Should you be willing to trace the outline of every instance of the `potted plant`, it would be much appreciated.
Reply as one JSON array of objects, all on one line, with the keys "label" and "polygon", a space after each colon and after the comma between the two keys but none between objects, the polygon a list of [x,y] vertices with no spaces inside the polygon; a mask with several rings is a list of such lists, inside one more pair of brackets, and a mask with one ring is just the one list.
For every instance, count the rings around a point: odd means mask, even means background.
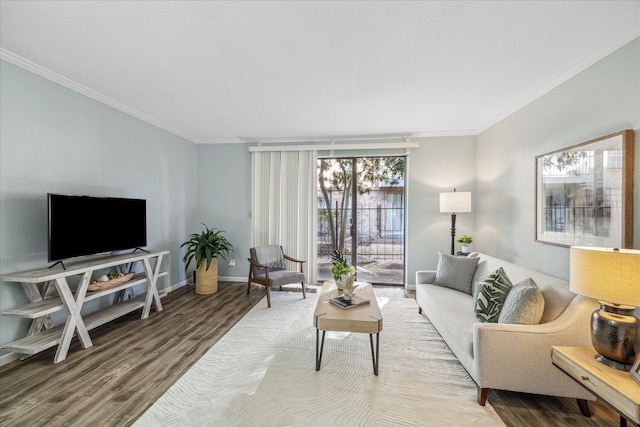
[{"label": "potted plant", "polygon": [[349,265],[347,261],[339,250],[335,250],[331,255],[332,263],[332,272],[336,285],[339,290],[343,290],[343,299],[350,300],[352,295],[355,278],[355,273],[356,271],[354,267]]},{"label": "potted plant", "polygon": [[183,259],[186,272],[192,260],[195,259],[196,263],[196,293],[205,295],[216,293],[218,289],[218,257],[225,259],[229,253],[233,251],[233,247],[226,237],[222,235],[223,230],[211,229],[203,222],[204,232],[192,234],[188,240],[181,245],[181,248],[186,246],[186,252]]},{"label": "potted plant", "polygon": [[472,237],[468,235],[463,235],[459,238],[458,238],[457,242],[462,244],[462,247],[461,252],[464,253],[469,253],[469,247],[468,247],[473,241]]}]

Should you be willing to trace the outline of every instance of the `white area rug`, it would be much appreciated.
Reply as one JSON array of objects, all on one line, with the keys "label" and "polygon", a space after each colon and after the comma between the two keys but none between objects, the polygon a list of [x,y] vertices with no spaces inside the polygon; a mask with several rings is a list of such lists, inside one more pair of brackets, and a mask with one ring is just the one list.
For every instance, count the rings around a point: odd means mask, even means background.
[{"label": "white area rug", "polygon": [[415,300],[378,298],[384,318],[384,328],[380,335],[380,355],[379,376],[374,375],[368,334],[327,332],[321,369],[315,372],[315,353],[316,331],[313,325],[313,314],[318,295],[309,293],[304,301],[297,292],[272,292],[272,309],[266,308],[266,299],[262,300],[136,421],[135,426],[461,426],[503,426],[502,421],[490,405],[482,407],[477,404],[475,384],[425,317],[419,314]]}]

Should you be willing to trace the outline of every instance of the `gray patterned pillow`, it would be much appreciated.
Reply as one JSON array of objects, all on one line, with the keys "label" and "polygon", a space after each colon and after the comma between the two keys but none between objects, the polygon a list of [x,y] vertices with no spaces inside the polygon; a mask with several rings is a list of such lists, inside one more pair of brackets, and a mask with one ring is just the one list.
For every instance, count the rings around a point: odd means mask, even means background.
[{"label": "gray patterned pillow", "polygon": [[434,284],[437,285],[451,288],[471,295],[472,280],[479,260],[477,257],[471,257],[453,256],[439,252],[439,257]]},{"label": "gray patterned pillow", "polygon": [[474,296],[474,310],[477,319],[481,322],[488,322],[497,323],[504,303],[513,286],[504,270],[501,267],[489,275],[478,282],[477,281]]},{"label": "gray patterned pillow", "polygon": [[534,325],[539,323],[543,314],[545,303],[543,295],[533,279],[529,278],[520,282],[513,286],[506,299],[499,315],[498,323]]}]

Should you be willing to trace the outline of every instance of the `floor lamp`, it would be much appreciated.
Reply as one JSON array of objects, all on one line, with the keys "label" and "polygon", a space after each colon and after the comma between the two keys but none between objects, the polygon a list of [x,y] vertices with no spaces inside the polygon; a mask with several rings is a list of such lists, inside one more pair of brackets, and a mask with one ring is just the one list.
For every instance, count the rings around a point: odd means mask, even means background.
[{"label": "floor lamp", "polygon": [[454,248],[455,240],[455,233],[456,213],[460,213],[471,212],[471,192],[457,192],[455,188],[453,192],[440,193],[440,213],[451,213],[451,255],[455,254]]}]

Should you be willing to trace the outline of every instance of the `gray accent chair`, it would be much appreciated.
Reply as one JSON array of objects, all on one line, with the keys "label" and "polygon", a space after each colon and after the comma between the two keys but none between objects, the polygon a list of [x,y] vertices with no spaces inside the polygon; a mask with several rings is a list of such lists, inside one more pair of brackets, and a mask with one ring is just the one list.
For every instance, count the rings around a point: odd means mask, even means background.
[{"label": "gray accent chair", "polygon": [[[278,286],[281,290],[283,285],[297,283],[301,283],[302,287],[303,298],[306,299],[306,291],[304,269],[304,264],[306,261],[298,260],[286,255],[280,245],[269,245],[250,248],[250,257],[248,260],[250,264],[248,280],[247,295],[250,291],[252,282],[266,287],[267,300],[268,307],[271,307],[270,289]],[[287,270],[286,260],[294,263],[298,263],[300,271]]]}]

